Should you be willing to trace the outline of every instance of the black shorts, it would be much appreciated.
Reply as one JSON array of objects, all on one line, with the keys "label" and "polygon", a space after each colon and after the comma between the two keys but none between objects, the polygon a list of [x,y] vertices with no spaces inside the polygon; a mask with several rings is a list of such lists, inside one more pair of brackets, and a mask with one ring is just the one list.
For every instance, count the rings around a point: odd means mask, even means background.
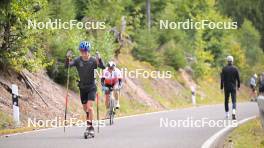
[{"label": "black shorts", "polygon": [[105,92],[105,94],[109,94],[111,89],[112,91],[114,86],[115,85],[108,85],[108,84],[104,86],[108,88],[108,91]]},{"label": "black shorts", "polygon": [[85,104],[89,101],[95,101],[97,89],[95,86],[94,88],[90,89],[86,90],[88,89],[80,89],[80,93],[81,103],[84,104]]},{"label": "black shorts", "polygon": [[251,89],[254,93],[256,89],[256,87],[255,86],[251,85],[250,86]]},{"label": "black shorts", "polygon": [[264,85],[260,85],[259,87],[259,91],[260,93],[264,93]]}]

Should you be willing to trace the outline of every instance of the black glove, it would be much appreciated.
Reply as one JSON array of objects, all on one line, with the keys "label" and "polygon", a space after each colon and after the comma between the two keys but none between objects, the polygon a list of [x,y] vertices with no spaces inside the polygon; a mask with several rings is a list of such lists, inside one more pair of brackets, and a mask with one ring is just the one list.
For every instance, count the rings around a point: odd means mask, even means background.
[{"label": "black glove", "polygon": [[69,49],[66,54],[65,61],[65,67],[68,67],[69,64],[72,59],[73,55],[71,50]]},{"label": "black glove", "polygon": [[67,68],[68,67],[71,60],[67,57],[65,59],[65,67]]},{"label": "black glove", "polygon": [[123,85],[122,79],[119,79],[119,84],[118,88],[121,89]]}]

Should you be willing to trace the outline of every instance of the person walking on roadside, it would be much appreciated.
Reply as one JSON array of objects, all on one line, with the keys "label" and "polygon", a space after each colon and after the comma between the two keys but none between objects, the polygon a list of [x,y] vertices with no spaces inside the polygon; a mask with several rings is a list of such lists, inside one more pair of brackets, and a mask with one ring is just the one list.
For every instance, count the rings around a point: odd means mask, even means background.
[{"label": "person walking on roadside", "polygon": [[260,118],[262,122],[262,126],[264,129],[264,112],[263,108],[264,104],[263,105],[264,99],[264,72],[258,77],[260,77],[259,80],[259,93],[257,99],[258,107],[259,105]]},{"label": "person walking on roadside", "polygon": [[264,93],[264,71],[261,75],[260,73],[259,82],[259,94]]},{"label": "person walking on roadside", "polygon": [[227,65],[224,67],[223,68],[221,74],[221,90],[225,89],[224,90],[224,95],[225,99],[224,103],[226,116],[227,120],[229,117],[229,98],[231,94],[232,104],[232,119],[235,120],[236,120],[236,93],[237,89],[239,92],[240,84],[240,77],[238,69],[233,65],[234,61],[234,59],[232,56],[228,56],[226,59],[227,61]]},{"label": "person walking on roadside", "polygon": [[257,86],[257,78],[258,78],[257,74],[255,74],[250,78],[250,82],[251,94],[250,95],[251,101],[255,101],[257,96],[256,90]]}]

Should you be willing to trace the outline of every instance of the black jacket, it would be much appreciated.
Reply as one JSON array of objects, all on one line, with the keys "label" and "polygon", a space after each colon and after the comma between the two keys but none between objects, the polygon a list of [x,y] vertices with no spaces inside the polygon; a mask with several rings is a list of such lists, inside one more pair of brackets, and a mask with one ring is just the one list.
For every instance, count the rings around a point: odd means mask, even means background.
[{"label": "black jacket", "polygon": [[240,78],[238,69],[234,66],[230,64],[229,64],[223,68],[221,74],[221,89],[230,90],[235,90],[237,85],[237,88],[240,88]]}]

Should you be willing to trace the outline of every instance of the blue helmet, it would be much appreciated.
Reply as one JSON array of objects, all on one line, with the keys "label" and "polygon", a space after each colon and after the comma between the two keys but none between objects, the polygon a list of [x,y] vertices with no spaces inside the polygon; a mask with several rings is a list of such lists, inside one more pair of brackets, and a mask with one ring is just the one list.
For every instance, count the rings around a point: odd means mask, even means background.
[{"label": "blue helmet", "polygon": [[82,41],[79,46],[79,50],[86,51],[86,52],[90,52],[91,48],[91,44],[87,41]]}]

